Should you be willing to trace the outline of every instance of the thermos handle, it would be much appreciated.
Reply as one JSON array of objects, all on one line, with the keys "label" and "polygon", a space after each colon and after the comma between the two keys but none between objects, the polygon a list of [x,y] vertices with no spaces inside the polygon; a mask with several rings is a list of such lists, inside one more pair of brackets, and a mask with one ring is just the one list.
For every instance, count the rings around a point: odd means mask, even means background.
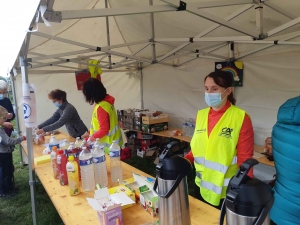
[{"label": "thermos handle", "polygon": [[181,174],[179,174],[173,184],[171,188],[168,192],[164,194],[160,194],[156,191],[158,184],[158,178],[156,178],[153,188],[153,190],[159,197],[168,198],[175,190],[180,183],[182,179],[183,178]]},{"label": "thermos handle", "polygon": [[224,199],[221,210],[220,215],[219,221],[219,225],[223,225],[224,224],[224,220],[226,211],[224,210],[226,210],[225,203],[225,199]]}]

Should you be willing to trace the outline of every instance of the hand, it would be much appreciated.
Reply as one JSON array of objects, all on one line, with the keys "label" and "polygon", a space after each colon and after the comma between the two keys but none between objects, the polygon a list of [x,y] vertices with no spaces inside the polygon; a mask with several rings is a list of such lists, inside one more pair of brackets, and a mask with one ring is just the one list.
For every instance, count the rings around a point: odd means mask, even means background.
[{"label": "hand", "polygon": [[87,132],[86,132],[80,137],[83,139],[87,137],[89,137],[89,133]]},{"label": "hand", "polygon": [[14,125],[12,123],[8,122],[4,122],[2,125],[3,127],[11,129],[11,127],[12,129]]},{"label": "hand", "polygon": [[39,135],[44,133],[44,130],[43,129],[39,129],[36,131],[36,135],[37,133]]},{"label": "hand", "polygon": [[88,142],[94,142],[96,140],[93,136],[92,134],[88,139],[87,143]]},{"label": "hand", "polygon": [[13,113],[8,113],[7,115],[7,119],[12,119],[13,115]]}]

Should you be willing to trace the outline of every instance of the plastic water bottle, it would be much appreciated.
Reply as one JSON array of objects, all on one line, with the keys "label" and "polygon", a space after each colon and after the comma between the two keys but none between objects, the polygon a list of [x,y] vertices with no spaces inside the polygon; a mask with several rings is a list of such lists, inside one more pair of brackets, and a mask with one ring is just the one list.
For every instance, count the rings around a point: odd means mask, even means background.
[{"label": "plastic water bottle", "polygon": [[96,184],[98,184],[102,187],[107,187],[108,183],[107,169],[106,162],[106,157],[104,151],[104,146],[97,145],[95,146],[92,154],[93,158],[94,169],[95,179]]},{"label": "plastic water bottle", "polygon": [[90,191],[95,189],[95,185],[94,172],[92,160],[92,154],[88,151],[86,147],[83,147],[81,152],[79,156],[80,169],[81,177],[82,187],[84,191]]},{"label": "plastic water bottle", "polygon": [[85,139],[83,139],[80,147],[81,151],[83,148],[84,147],[86,147],[87,150],[90,151],[90,147]]},{"label": "plastic water bottle", "polygon": [[75,142],[75,146],[76,148],[80,148],[81,144],[80,137],[77,137]]},{"label": "plastic water bottle", "polygon": [[56,146],[58,150],[59,148],[59,142],[55,137],[52,133],[49,141],[49,149],[52,150],[52,147],[55,146]]},{"label": "plastic water bottle", "polygon": [[74,156],[72,155],[71,154],[68,158],[68,162],[66,165],[66,169],[68,178],[69,186],[70,190],[69,191],[70,195],[78,195],[80,192],[80,187],[79,189],[80,184],[78,174],[78,166],[74,159]]},{"label": "plastic water bottle", "polygon": [[114,142],[113,140],[111,147],[110,145],[110,150],[109,155],[110,153],[110,166],[111,178],[112,182],[117,182],[122,181],[122,167],[120,159],[120,147],[115,140]]},{"label": "plastic water bottle", "polygon": [[59,175],[58,170],[57,159],[56,161],[57,157],[58,151],[56,146],[54,146],[53,145],[52,150],[50,154],[52,167],[53,169],[53,175],[55,179],[59,179]]},{"label": "plastic water bottle", "polygon": [[187,133],[188,126],[187,121],[186,119],[183,123],[182,135],[184,136],[188,136]]},{"label": "plastic water bottle", "polygon": [[66,168],[67,161],[67,157],[63,150],[59,150],[58,153],[56,161],[57,160],[58,169],[60,184],[63,186],[68,184],[68,180]]}]

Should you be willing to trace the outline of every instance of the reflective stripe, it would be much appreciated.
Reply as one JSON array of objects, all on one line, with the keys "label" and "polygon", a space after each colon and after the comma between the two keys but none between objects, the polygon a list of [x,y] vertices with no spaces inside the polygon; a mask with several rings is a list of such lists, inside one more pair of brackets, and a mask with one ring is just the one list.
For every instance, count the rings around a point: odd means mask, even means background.
[{"label": "reflective stripe", "polygon": [[[224,174],[226,174],[227,171],[229,167],[218,163],[209,161],[210,160],[205,160],[205,158],[203,157],[195,157],[194,160],[197,164],[203,165],[204,167],[218,171]],[[233,158],[231,166],[232,165],[237,163],[237,156],[236,156],[234,157]]]},{"label": "reflective stripe", "polygon": [[119,128],[119,126],[117,125],[106,135],[109,136],[110,136],[116,133],[116,132]]},{"label": "reflective stripe", "polygon": [[[227,187],[231,178],[225,178],[223,183],[224,184],[222,185]],[[201,179],[202,179],[202,174],[200,172],[196,172],[196,176]],[[208,183],[207,181],[206,183]]]},{"label": "reflective stripe", "polygon": [[212,183],[201,180],[201,187],[208,189],[216,193],[217,194],[222,194],[222,187],[219,187],[215,185]]},{"label": "reflective stripe", "polygon": [[201,179],[202,179],[202,174],[200,172],[196,172],[196,176]]}]

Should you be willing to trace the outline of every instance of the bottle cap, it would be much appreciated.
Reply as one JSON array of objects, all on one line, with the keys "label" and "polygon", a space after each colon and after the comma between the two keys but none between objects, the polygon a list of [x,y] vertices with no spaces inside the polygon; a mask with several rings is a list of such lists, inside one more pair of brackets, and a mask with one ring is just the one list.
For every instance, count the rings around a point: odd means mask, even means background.
[{"label": "bottle cap", "polygon": [[71,154],[68,158],[69,161],[74,161],[74,156],[72,155]]},{"label": "bottle cap", "polygon": [[63,150],[59,150],[58,153],[59,154],[64,154],[64,151]]}]

